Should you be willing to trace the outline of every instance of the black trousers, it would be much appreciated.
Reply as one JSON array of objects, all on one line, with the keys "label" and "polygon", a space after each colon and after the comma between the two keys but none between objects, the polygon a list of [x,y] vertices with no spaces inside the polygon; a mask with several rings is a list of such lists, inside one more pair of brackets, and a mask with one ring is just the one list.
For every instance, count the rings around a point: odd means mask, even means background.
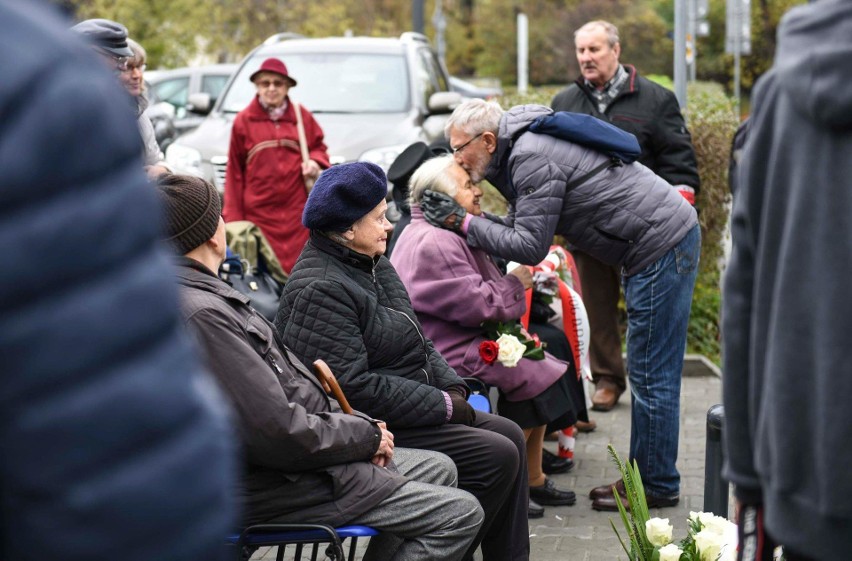
[{"label": "black trousers", "polygon": [[477,411],[475,424],[471,427],[454,424],[405,429],[392,429],[396,446],[434,450],[446,454],[455,462],[459,476],[458,487],[472,493],[479,501],[485,513],[483,525],[464,559],[471,559],[476,548],[481,542],[483,561],[525,561],[529,559],[528,492],[528,478],[526,458],[526,445],[523,433],[515,423],[499,416]]}]

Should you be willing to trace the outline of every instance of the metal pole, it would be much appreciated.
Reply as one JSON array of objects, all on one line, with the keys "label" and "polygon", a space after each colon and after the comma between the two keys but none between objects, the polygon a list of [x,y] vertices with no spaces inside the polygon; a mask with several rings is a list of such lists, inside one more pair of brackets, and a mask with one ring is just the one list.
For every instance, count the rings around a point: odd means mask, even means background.
[{"label": "metal pole", "polygon": [[734,42],[734,84],[735,114],[739,122],[741,113],[740,104],[741,90],[741,56],[743,36],[742,35],[742,6],[741,2],[736,2],[736,7],[734,11],[734,27],[736,31],[736,39]]},{"label": "metal pole", "polygon": [[722,405],[718,404],[713,406],[708,410],[706,424],[705,469],[704,504],[703,510],[725,518],[728,517],[729,487],[721,474],[724,457],[722,443],[722,429],[724,422],[724,409]]},{"label": "metal pole", "polygon": [[686,83],[686,45],[687,23],[687,11],[686,0],[675,0],[674,67],[674,79],[675,93],[679,104],[682,109],[686,107],[687,102]]},{"label": "metal pole", "polygon": [[518,79],[517,77],[518,93],[525,94],[528,88],[528,17],[523,13],[518,13],[517,18],[517,67]]},{"label": "metal pole", "polygon": [[697,0],[688,0],[688,38],[692,56],[692,60],[688,61],[689,75],[688,81],[692,82],[696,82],[697,52]]},{"label": "metal pole", "polygon": [[424,33],[424,0],[412,0],[412,30],[418,33]]}]

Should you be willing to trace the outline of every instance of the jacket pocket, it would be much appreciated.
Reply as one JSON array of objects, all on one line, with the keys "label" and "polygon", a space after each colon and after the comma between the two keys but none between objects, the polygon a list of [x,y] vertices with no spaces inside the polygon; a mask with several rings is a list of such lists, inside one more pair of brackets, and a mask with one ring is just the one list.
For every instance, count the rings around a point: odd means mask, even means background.
[{"label": "jacket pocket", "polygon": [[293,375],[289,368],[285,368],[286,362],[275,347],[275,343],[274,338],[271,332],[271,328],[255,315],[252,315],[248,320],[246,328],[251,344],[254,349],[270,367],[277,376],[291,379]]}]

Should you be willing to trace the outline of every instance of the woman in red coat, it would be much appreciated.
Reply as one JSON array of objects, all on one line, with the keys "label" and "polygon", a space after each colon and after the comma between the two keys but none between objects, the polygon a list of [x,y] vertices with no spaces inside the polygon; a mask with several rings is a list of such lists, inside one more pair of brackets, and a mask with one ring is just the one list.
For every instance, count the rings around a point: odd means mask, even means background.
[{"label": "woman in red coat", "polygon": [[290,77],[284,63],[276,58],[268,58],[250,78],[257,88],[257,95],[246,108],[236,116],[232,130],[226,175],[223,215],[225,222],[248,220],[257,225],[271,244],[284,270],[289,274],[308,237],[308,230],[302,226],[301,219],[307,196],[306,180],[312,184],[323,168],[329,167],[329,159],[323,139],[323,132],[309,111],[299,106],[309,159],[304,163],[301,154],[296,112],[288,96],[289,88],[296,86],[296,81]]}]

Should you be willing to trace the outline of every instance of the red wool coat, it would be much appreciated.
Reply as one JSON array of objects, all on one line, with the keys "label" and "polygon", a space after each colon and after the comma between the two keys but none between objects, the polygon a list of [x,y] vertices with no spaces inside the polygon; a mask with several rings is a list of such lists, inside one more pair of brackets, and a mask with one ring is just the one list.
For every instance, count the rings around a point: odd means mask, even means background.
[{"label": "red wool coat", "polygon": [[[284,270],[289,274],[308,237],[308,230],[301,225],[301,218],[307,196],[301,169],[301,157],[294,108],[288,97],[288,106],[282,118],[276,122],[271,119],[255,96],[250,105],[236,116],[232,130],[226,174],[223,215],[225,222],[248,220],[257,225],[269,241]],[[322,169],[330,166],[321,128],[307,109],[300,107],[310,156]]]}]

